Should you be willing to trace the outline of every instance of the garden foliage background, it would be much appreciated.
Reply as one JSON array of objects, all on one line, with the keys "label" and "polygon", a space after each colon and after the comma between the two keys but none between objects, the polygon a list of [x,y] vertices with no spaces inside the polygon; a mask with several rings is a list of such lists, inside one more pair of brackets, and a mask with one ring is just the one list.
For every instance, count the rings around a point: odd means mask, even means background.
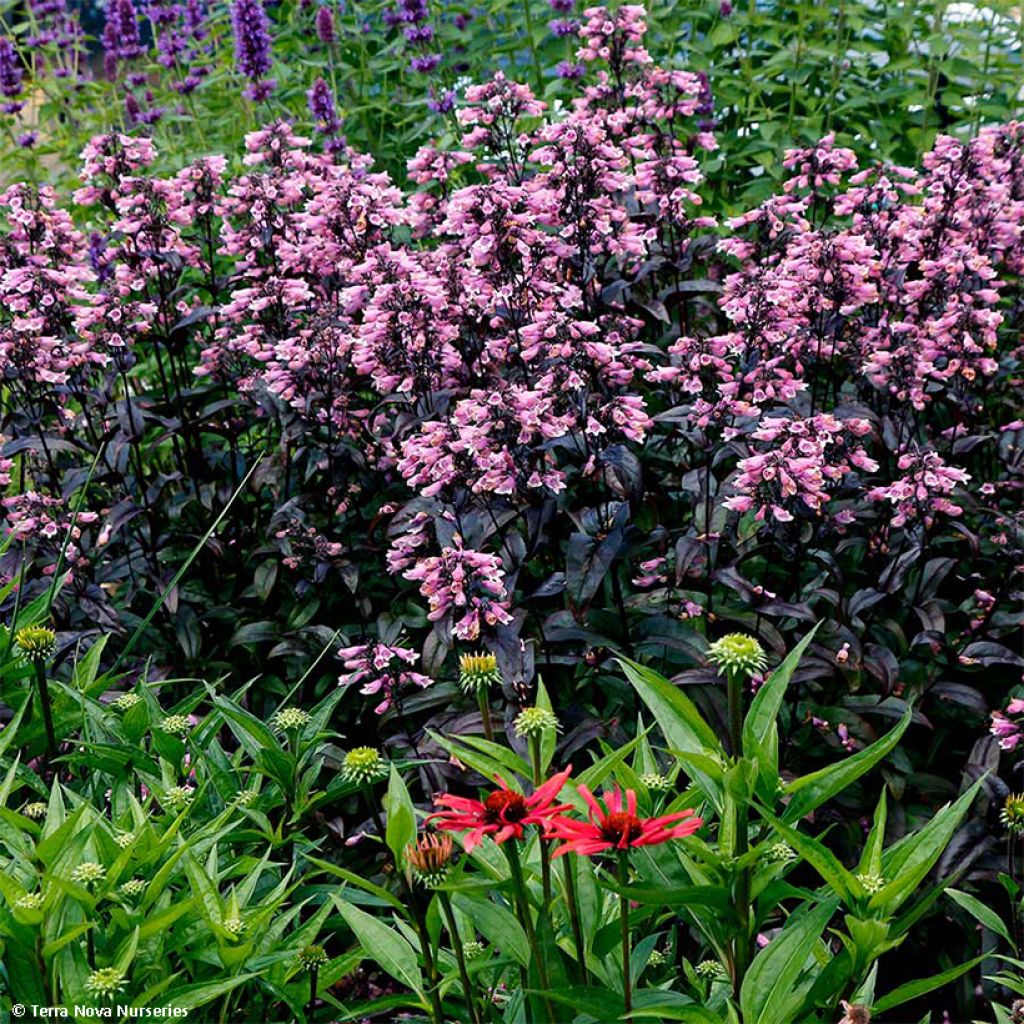
[{"label": "garden foliage background", "polygon": [[[585,964],[565,1019],[596,1019],[581,983],[604,985],[630,1012],[630,949],[615,951],[619,884],[649,909],[632,985],[677,997],[648,1011],[665,1019],[746,1020],[838,1020],[854,1004],[955,1020],[1018,1020],[1020,922],[1020,789],[1022,487],[1021,271],[1024,253],[1021,12],[1007,4],[773,2],[581,9],[573,1],[223,4],[111,1],[105,10],[31,0],[4,6],[0,58],[4,130],[0,313],[5,541],[3,571],[3,984],[20,1002],[122,998],[187,1005],[224,1020],[259,1005],[262,1019],[343,1019],[405,1010],[439,1019],[544,1019],[557,978],[517,978],[519,932]],[[589,867],[552,906],[546,839],[529,848],[526,897],[490,902],[481,890],[516,880],[495,853],[462,858],[455,902],[402,890],[416,818],[436,793],[532,783],[571,763],[597,782],[634,789],[646,814],[696,808],[706,827],[676,861],[635,859],[626,875]],[[798,1003],[774,1003],[743,977],[749,960],[802,927],[808,899],[815,931],[792,979]],[[755,636],[766,651],[732,694],[712,644],[734,631]],[[596,893],[584,941],[571,914],[573,884]],[[753,909],[719,935],[713,918],[745,892]],[[745,877],[748,827],[753,858],[776,850],[759,889]],[[939,820],[924,846],[878,859]],[[459,937],[486,952],[469,972]],[[691,907],[678,890],[722,890]],[[740,742],[737,707],[755,723]]]}]

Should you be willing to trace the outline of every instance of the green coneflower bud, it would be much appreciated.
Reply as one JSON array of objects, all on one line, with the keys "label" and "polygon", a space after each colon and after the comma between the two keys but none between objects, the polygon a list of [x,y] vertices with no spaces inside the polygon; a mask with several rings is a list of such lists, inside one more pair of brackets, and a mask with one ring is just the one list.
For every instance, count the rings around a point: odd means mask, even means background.
[{"label": "green coneflower bud", "polygon": [[785,842],[777,842],[768,849],[766,855],[769,860],[780,862],[788,861],[795,857],[795,851]]},{"label": "green coneflower bud", "polygon": [[47,805],[45,802],[37,801],[25,805],[22,809],[23,815],[32,819],[36,820],[44,818],[47,813]]},{"label": "green coneflower bud", "polygon": [[657,772],[641,774],[639,778],[641,782],[647,789],[660,792],[670,790],[671,784],[668,778],[662,774]]},{"label": "green coneflower bud", "polygon": [[190,724],[187,716],[178,714],[173,714],[164,718],[160,724],[161,730],[166,733],[183,737],[189,732]]},{"label": "green coneflower bud", "polygon": [[497,665],[497,659],[493,654],[486,652],[462,654],[459,660],[460,675],[459,680],[460,688],[468,695],[475,695],[493,685],[500,684],[502,677]]},{"label": "green coneflower bud", "polygon": [[278,710],[273,716],[271,721],[274,728],[280,731],[285,731],[301,729],[310,721],[310,715],[302,709],[292,707]]},{"label": "green coneflower bud", "polygon": [[463,955],[466,960],[473,960],[483,958],[486,954],[486,948],[484,944],[476,941],[470,941],[463,944]]},{"label": "green coneflower bud", "polygon": [[94,995],[105,996],[111,996],[121,991],[126,985],[126,979],[123,972],[113,967],[106,967],[91,972],[85,983],[86,990]]},{"label": "green coneflower bud", "polygon": [[1011,794],[1006,797],[1004,805],[1000,813],[1000,821],[1009,832],[1016,834],[1024,833],[1024,795],[1018,794]]},{"label": "green coneflower bud", "polygon": [[762,646],[754,637],[740,633],[731,633],[711,644],[707,654],[708,659],[711,663],[719,666],[719,675],[728,672],[751,676],[763,670],[767,664],[766,655]]},{"label": "green coneflower bud", "polygon": [[726,970],[722,964],[714,960],[705,960],[696,965],[695,971],[698,976],[705,979],[715,981],[723,981],[728,979],[728,975]]},{"label": "green coneflower bud", "polygon": [[186,785],[172,786],[166,790],[162,803],[174,809],[180,809],[190,803],[194,796],[194,788]]},{"label": "green coneflower bud", "polygon": [[364,747],[354,748],[345,755],[341,770],[342,777],[346,782],[364,784],[378,781],[388,775],[388,766],[376,748]]},{"label": "green coneflower bud", "polygon": [[298,952],[296,957],[298,961],[306,970],[310,970],[321,967],[327,963],[329,959],[323,947],[317,944],[313,944],[305,947]]},{"label": "green coneflower bud", "polygon": [[119,888],[119,892],[128,897],[134,897],[142,894],[146,887],[146,883],[142,879],[134,878],[121,884]]},{"label": "green coneflower bud", "polygon": [[245,929],[245,924],[243,920],[237,917],[231,917],[223,919],[222,926],[234,939],[239,938]]},{"label": "green coneflower bud", "polygon": [[105,867],[96,862],[83,862],[75,867],[71,874],[72,881],[85,884],[93,884],[102,881],[105,877],[106,871]]},{"label": "green coneflower bud", "polygon": [[869,895],[873,895],[881,891],[886,886],[886,880],[878,874],[859,873],[855,876],[864,889]]},{"label": "green coneflower bud", "polygon": [[120,695],[112,702],[112,706],[121,711],[126,712],[141,703],[142,698],[139,694],[132,692],[127,692]]},{"label": "green coneflower bud", "polygon": [[50,660],[55,652],[56,648],[56,633],[50,628],[39,626],[29,626],[18,630],[15,635],[15,644],[22,656],[28,661],[34,664],[41,664]]},{"label": "green coneflower bud", "polygon": [[662,951],[656,949],[651,951],[648,960],[648,966],[655,967],[665,965],[668,961],[667,955]]},{"label": "green coneflower bud", "polygon": [[545,733],[558,730],[560,726],[557,718],[552,711],[539,707],[530,707],[521,711],[514,721],[514,729],[517,736],[525,738],[539,737]]},{"label": "green coneflower bud", "polygon": [[27,893],[16,900],[16,907],[27,910],[36,910],[41,908],[43,904],[44,898],[41,893]]},{"label": "green coneflower bud", "polygon": [[117,836],[115,840],[120,849],[125,849],[128,847],[134,842],[136,837],[134,832],[127,832]]},{"label": "green coneflower bud", "polygon": [[446,834],[428,834],[420,837],[416,843],[409,846],[406,851],[406,858],[417,881],[427,888],[434,888],[444,883],[449,871],[453,849],[453,840]]}]

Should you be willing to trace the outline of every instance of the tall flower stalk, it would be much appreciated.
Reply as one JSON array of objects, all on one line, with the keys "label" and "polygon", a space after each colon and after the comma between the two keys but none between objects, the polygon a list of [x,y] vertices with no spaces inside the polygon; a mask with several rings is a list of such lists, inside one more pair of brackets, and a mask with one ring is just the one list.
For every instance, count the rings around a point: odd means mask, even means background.
[{"label": "tall flower stalk", "polygon": [[[719,667],[719,674],[726,674],[729,731],[732,756],[736,762],[743,756],[742,739],[744,708],[744,688],[754,674],[763,670],[767,664],[764,650],[756,638],[734,632],[713,643],[708,652],[708,660]],[[752,943],[750,913],[751,889],[751,873],[748,865],[736,869],[734,888],[734,903],[739,919],[739,925],[732,949],[732,977],[734,994],[738,998],[752,954]],[[747,806],[745,800],[735,800],[734,805],[734,836],[732,853],[734,861],[741,862],[748,850],[748,834],[749,828]]]},{"label": "tall flower stalk", "polygon": [[604,793],[602,805],[585,785],[580,785],[577,790],[588,806],[588,820],[584,821],[561,815],[551,820],[547,829],[552,837],[564,840],[555,853],[556,858],[572,853],[591,856],[606,853],[615,853],[617,865],[623,968],[623,996],[627,1020],[631,1020],[632,990],[628,887],[629,877],[629,851],[635,848],[660,844],[670,840],[691,835],[701,827],[702,821],[690,809],[652,818],[640,818],[637,813],[637,797],[634,791],[628,789],[624,795],[617,789]]},{"label": "tall flower stalk", "polygon": [[44,627],[34,626],[20,629],[15,636],[15,644],[22,655],[33,667],[35,687],[43,720],[46,739],[48,763],[55,760],[58,753],[46,667],[56,650],[56,636],[53,630]]}]

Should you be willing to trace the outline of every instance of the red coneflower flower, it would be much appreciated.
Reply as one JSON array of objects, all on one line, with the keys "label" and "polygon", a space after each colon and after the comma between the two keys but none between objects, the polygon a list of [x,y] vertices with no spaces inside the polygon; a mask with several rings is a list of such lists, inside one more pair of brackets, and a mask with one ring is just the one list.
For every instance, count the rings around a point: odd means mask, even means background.
[{"label": "red coneflower flower", "polygon": [[692,835],[703,823],[690,809],[663,816],[643,819],[637,816],[637,799],[634,791],[627,789],[625,807],[619,790],[606,791],[603,797],[605,807],[601,806],[586,786],[580,784],[578,791],[589,807],[589,821],[583,821],[562,816],[550,819],[547,823],[547,837],[564,840],[563,844],[553,853],[556,857],[572,852],[589,856],[609,850],[625,850],[637,847],[660,844],[671,839]]},{"label": "red coneflower flower", "polygon": [[446,808],[427,817],[427,822],[435,821],[435,828],[447,831],[467,832],[464,845],[468,853],[489,834],[496,843],[502,843],[511,838],[522,839],[524,827],[533,824],[545,826],[549,818],[570,808],[569,804],[555,805],[554,800],[572,771],[570,767],[555,775],[528,796],[515,792],[498,776],[502,788],[493,792],[482,801],[445,794],[434,799],[435,805]]}]

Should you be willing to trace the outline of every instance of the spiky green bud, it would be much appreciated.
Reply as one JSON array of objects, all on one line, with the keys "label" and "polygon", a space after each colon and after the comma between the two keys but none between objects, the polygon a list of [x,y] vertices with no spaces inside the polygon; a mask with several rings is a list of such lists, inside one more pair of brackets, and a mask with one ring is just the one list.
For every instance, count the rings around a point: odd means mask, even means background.
[{"label": "spiky green bud", "polygon": [[310,716],[304,709],[292,707],[279,710],[275,713],[271,721],[274,728],[279,731],[297,730],[303,728],[310,720]]},{"label": "spiky green bud", "polygon": [[530,707],[521,711],[514,721],[514,729],[517,736],[525,738],[534,738],[559,729],[559,723],[555,714],[550,710],[539,707]]},{"label": "spiky green bud", "polygon": [[459,660],[460,675],[459,680],[460,688],[468,695],[475,695],[493,686],[501,683],[501,674],[498,668],[496,657],[488,652],[462,654]]},{"label": "spiky green bud", "polygon": [[71,878],[74,882],[89,885],[100,882],[105,878],[106,872],[105,867],[96,862],[83,862],[75,867],[71,873]]},{"label": "spiky green bud", "polygon": [[92,994],[107,997],[116,994],[126,987],[127,982],[123,972],[114,967],[106,967],[91,972],[85,983],[86,990]]},{"label": "spiky green bud", "polygon": [[18,630],[15,635],[15,644],[21,654],[25,659],[34,664],[41,664],[51,660],[56,649],[56,634],[52,629],[40,626],[29,626]]},{"label": "spiky green bud", "polygon": [[312,944],[306,946],[298,952],[296,957],[298,961],[306,970],[310,970],[321,967],[327,963],[329,959],[322,945]]},{"label": "spiky green bud", "polygon": [[756,638],[742,633],[731,633],[711,644],[707,656],[711,663],[719,666],[719,674],[730,673],[751,676],[763,670],[767,664],[766,656],[763,648]]},{"label": "spiky green bud", "polygon": [[341,770],[342,777],[346,782],[364,784],[379,781],[388,775],[388,768],[387,763],[381,756],[377,749],[366,746],[354,748],[345,755]]}]

